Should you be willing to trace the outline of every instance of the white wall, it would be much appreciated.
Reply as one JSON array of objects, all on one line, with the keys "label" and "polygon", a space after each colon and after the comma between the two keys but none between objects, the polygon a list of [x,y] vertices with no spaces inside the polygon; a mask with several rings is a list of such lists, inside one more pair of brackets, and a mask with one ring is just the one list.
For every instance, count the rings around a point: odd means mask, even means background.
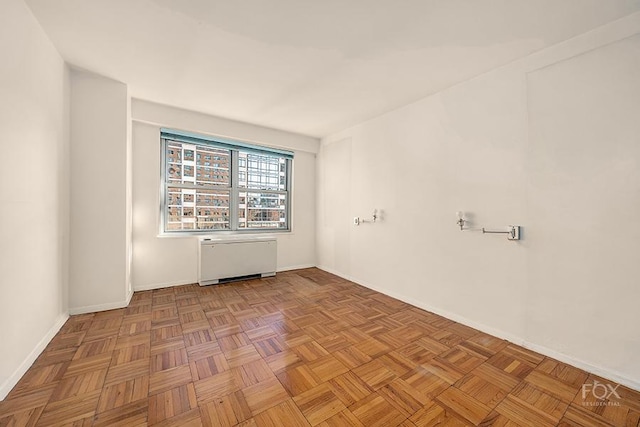
[{"label": "white wall", "polygon": [[124,84],[104,77],[78,70],[71,70],[71,199],[70,220],[71,224],[69,305],[71,314],[96,311],[126,306],[131,296],[129,271],[130,253],[131,172],[127,156],[131,149],[128,87]]},{"label": "white wall", "polygon": [[294,150],[292,213],[292,232],[271,234],[278,239],[278,270],[315,266],[315,156],[319,143],[318,139],[220,118],[134,99],[132,107],[133,125],[133,258],[132,279],[135,290],[148,289],[197,282],[197,252],[198,236],[174,237],[159,237],[161,156],[160,143],[160,128],[165,127],[230,138],[263,145]]},{"label": "white wall", "polygon": [[0,17],[0,54],[2,61],[0,68],[0,148],[4,160],[0,169],[0,399],[1,401],[29,367],[67,318],[68,205],[69,201],[68,189],[68,72],[63,61],[22,0],[4,0]]},{"label": "white wall", "polygon": [[[636,14],[324,139],[318,157],[318,212],[317,235],[319,266],[362,284],[626,384],[640,390],[640,311],[637,307],[640,245],[640,143],[640,14]],[[513,243],[501,235],[484,235],[476,231],[461,232],[455,223],[458,209],[470,212],[471,226],[497,228],[511,224],[523,225],[523,240]],[[374,208],[384,211],[382,222],[352,226],[353,216],[369,216]]]}]

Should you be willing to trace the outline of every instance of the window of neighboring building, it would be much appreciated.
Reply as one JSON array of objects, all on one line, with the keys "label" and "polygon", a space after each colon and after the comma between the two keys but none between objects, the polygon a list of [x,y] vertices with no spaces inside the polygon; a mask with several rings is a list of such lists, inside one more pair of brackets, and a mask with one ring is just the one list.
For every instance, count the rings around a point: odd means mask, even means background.
[{"label": "window of neighboring building", "polygon": [[162,129],[161,134],[163,159],[162,190],[162,222],[161,231],[165,233],[190,233],[220,231],[288,231],[290,227],[290,207],[291,165],[293,156],[291,152],[171,130]]}]

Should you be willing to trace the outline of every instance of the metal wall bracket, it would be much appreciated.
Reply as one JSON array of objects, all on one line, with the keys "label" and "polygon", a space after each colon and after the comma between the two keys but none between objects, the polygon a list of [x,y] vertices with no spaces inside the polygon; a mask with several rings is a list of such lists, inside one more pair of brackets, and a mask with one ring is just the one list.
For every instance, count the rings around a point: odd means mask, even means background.
[{"label": "metal wall bracket", "polygon": [[510,233],[508,236],[508,240],[520,240],[520,226],[510,226],[511,228]]},{"label": "metal wall bracket", "polygon": [[483,227],[482,230],[483,234],[507,234],[507,236],[508,240],[520,240],[520,226],[509,226],[509,230],[507,231],[503,231],[487,230]]}]

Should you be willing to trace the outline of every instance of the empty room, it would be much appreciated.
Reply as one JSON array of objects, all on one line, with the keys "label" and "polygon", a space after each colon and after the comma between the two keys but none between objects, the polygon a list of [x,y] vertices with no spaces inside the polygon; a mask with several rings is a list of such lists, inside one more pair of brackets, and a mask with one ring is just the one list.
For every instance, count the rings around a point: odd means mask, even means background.
[{"label": "empty room", "polygon": [[0,140],[4,158],[0,172],[0,426],[360,426],[615,426],[640,426],[640,0],[472,0],[348,1],[262,0],[2,0],[0,10]]}]

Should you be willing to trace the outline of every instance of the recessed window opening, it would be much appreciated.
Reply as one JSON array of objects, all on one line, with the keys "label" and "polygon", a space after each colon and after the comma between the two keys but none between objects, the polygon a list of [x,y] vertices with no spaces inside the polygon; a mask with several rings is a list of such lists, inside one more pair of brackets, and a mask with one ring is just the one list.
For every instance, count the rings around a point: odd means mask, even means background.
[{"label": "recessed window opening", "polygon": [[221,231],[240,232],[263,231],[290,231],[290,201],[292,152],[173,130],[163,129],[161,135],[163,166],[162,180],[161,233],[207,233]]}]

